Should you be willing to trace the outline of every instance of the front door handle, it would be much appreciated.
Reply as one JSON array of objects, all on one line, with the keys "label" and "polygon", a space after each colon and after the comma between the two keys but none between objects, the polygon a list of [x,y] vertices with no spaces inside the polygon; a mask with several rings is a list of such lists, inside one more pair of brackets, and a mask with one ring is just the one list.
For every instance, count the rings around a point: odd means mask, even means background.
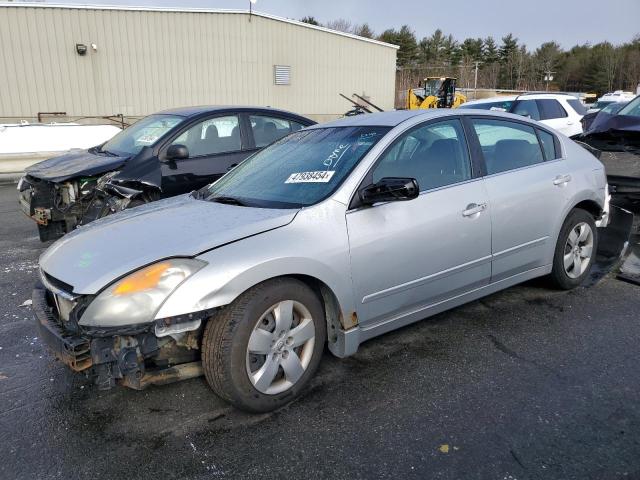
[{"label": "front door handle", "polygon": [[472,217],[476,216],[486,209],[487,205],[486,203],[476,204],[477,203],[472,203],[468,205],[467,205],[466,209],[461,213],[465,217]]},{"label": "front door handle", "polygon": [[553,182],[554,185],[559,186],[563,186],[565,185],[572,180],[572,179],[571,175],[567,174],[565,175],[560,175],[556,176]]}]

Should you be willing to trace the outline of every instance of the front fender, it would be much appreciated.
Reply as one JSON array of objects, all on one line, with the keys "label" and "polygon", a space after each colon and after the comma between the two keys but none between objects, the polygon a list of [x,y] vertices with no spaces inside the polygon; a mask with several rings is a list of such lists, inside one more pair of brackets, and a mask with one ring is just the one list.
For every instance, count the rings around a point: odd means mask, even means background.
[{"label": "front fender", "polygon": [[192,312],[224,306],[232,302],[245,291],[257,284],[272,278],[290,275],[306,275],[325,283],[333,292],[345,317],[355,311],[348,250],[348,241],[344,216],[345,206],[332,201],[328,204],[300,212],[294,221],[289,225],[232,243],[202,254],[198,258],[207,262],[207,266],[185,281],[166,301],[156,315],[156,319],[187,314]]}]

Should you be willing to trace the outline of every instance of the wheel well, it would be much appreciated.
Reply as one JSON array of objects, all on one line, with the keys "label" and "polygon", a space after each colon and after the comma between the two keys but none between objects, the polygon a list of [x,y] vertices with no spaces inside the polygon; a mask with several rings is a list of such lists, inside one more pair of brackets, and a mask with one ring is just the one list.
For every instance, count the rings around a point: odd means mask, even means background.
[{"label": "wheel well", "polygon": [[581,209],[586,211],[592,215],[597,221],[602,214],[602,208],[594,201],[590,200],[586,200],[581,202],[574,206],[574,209]]},{"label": "wheel well", "polygon": [[320,280],[311,276],[299,274],[286,276],[302,281],[314,291],[322,301],[325,311],[325,315],[327,326],[327,338],[329,342],[334,343],[337,341],[337,335],[339,330],[344,327],[344,318],[337,298],[329,286]]}]

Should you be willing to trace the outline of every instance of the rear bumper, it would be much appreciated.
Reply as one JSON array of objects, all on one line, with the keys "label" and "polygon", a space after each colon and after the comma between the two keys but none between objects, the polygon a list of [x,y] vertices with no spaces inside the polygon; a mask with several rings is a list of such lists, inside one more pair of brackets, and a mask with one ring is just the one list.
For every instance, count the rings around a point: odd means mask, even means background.
[{"label": "rear bumper", "polygon": [[46,295],[46,290],[40,285],[36,285],[32,294],[32,306],[40,336],[42,340],[53,354],[57,358],[75,372],[82,372],[92,367],[93,363],[91,355],[91,343],[89,339],[80,335],[74,335],[66,333],[54,315],[47,302]]}]

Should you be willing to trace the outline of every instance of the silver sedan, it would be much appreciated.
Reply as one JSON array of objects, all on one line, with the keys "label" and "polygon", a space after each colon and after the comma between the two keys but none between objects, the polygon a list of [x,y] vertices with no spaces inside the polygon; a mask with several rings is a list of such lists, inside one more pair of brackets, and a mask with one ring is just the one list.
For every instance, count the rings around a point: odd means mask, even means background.
[{"label": "silver sedan", "polygon": [[74,370],[94,378],[103,389],[119,383],[135,388],[203,374],[215,393],[237,407],[257,412],[275,409],[295,398],[306,386],[320,362],[325,344],[338,358],[355,354],[362,341],[535,277],[546,276],[559,289],[578,287],[588,274],[597,249],[598,226],[606,224],[608,212],[607,187],[603,164],[577,144],[539,123],[519,116],[495,112],[430,110],[385,112],[348,118],[294,132],[249,158],[220,180],[196,192],[119,213],[80,228],[53,244],[40,258],[40,281],[34,290],[33,303],[42,337],[57,357]]}]

